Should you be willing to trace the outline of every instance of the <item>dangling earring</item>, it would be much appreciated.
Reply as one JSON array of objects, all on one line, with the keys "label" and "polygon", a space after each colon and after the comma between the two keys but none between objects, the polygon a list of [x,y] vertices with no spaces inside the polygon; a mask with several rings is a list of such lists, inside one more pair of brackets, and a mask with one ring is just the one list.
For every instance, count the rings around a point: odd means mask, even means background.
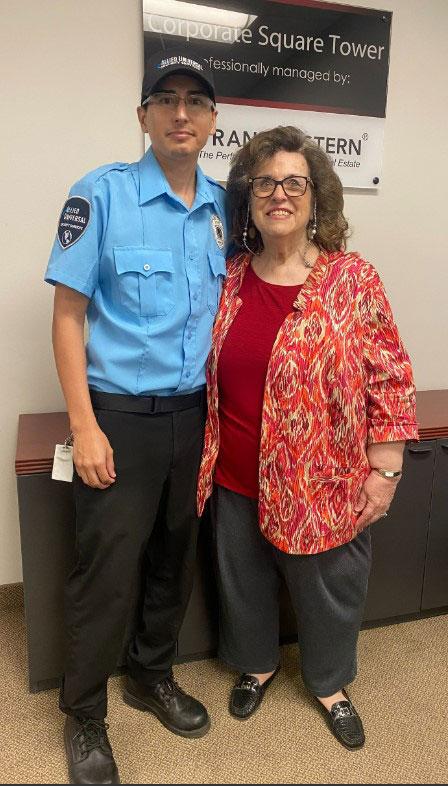
[{"label": "dangling earring", "polygon": [[256,231],[254,226],[252,226],[248,229],[249,220],[250,212],[250,204],[248,201],[247,209],[245,226],[243,231],[242,238],[242,243],[249,253],[256,255],[258,255],[258,252],[256,252],[249,247],[247,243],[247,239],[248,235],[253,240],[256,236]]},{"label": "dangling earring", "polygon": [[308,228],[308,241],[303,254],[299,249],[299,253],[302,259],[303,264],[308,268],[312,268],[314,265],[310,261],[306,259],[306,254],[308,250],[313,242],[316,234],[317,234],[317,203],[315,198],[314,203],[313,214],[313,218],[310,222]]},{"label": "dangling earring", "polygon": [[313,213],[313,218],[310,224],[308,232],[308,238],[310,242],[313,242],[314,238],[317,233],[317,201],[315,198],[314,202]]}]

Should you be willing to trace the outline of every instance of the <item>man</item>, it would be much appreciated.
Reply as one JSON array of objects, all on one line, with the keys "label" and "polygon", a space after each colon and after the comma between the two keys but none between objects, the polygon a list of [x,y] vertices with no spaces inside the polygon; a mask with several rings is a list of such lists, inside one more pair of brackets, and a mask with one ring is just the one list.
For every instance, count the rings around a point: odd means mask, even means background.
[{"label": "man", "polygon": [[[69,414],[74,443],[77,562],[67,584],[67,651],[59,705],[66,714],[65,739],[71,783],[120,783],[106,731],[107,679],[117,666],[136,578],[142,577],[139,625],[128,652],[128,675],[124,701],[134,708],[153,712],[169,730],[186,737],[201,737],[211,724],[205,706],[182,691],[171,674],[176,642],[192,588],[198,528],[195,499],[205,416],[205,365],[225,267],[225,191],[197,167],[199,154],[216,125],[215,95],[212,75],[207,63],[184,47],[154,54],[146,65],[138,116],[142,130],[150,135],[152,146],[138,163],[108,165],[86,175],[72,189],[61,214],[58,231],[45,279],[55,285],[53,340],[56,363]],[[84,347],[83,333],[86,314],[90,330],[88,346]]]}]

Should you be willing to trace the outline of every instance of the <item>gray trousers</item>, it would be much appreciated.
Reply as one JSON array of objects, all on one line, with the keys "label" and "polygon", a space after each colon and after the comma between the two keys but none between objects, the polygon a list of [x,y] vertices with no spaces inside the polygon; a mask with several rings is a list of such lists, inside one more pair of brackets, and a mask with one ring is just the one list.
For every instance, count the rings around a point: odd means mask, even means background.
[{"label": "gray trousers", "polygon": [[265,673],[275,669],[279,661],[279,591],[282,581],[286,581],[297,620],[302,677],[306,686],[314,695],[322,697],[331,696],[354,679],[356,672],[356,647],[361,624],[371,562],[370,532],[369,527],[350,542],[328,551],[312,555],[291,555],[278,550],[261,533],[258,526],[258,501],[215,484],[211,505],[217,578],[220,602],[220,626],[219,657],[229,666],[242,672]]}]

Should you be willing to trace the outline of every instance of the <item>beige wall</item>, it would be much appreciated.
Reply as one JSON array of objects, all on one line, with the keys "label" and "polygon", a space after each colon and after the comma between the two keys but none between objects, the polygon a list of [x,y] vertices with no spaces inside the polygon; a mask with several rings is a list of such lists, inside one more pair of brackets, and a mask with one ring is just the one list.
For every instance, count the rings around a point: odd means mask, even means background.
[{"label": "beige wall", "polygon": [[[13,471],[18,414],[59,410],[65,407],[53,366],[50,339],[52,289],[41,281],[53,240],[57,217],[70,185],[89,169],[114,160],[136,160],[144,149],[135,117],[142,67],[141,0],[24,0],[16,3],[0,0],[3,40],[0,54],[2,179],[0,213],[2,276],[2,386],[0,390],[0,584],[20,581],[20,554],[15,479]],[[376,264],[385,282],[400,329],[413,361],[419,389],[448,388],[448,366],[446,359],[448,270],[444,232],[448,175],[445,137],[441,130],[447,128],[446,94],[448,7],[446,0],[367,0],[364,4],[393,11],[392,49],[382,185],[378,194],[347,193],[346,211],[355,232],[351,245]]]}]

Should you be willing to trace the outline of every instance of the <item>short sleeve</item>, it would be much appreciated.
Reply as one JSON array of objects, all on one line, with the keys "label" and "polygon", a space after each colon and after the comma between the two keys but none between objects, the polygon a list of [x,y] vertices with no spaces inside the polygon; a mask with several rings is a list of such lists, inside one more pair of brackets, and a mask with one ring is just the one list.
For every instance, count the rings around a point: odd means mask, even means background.
[{"label": "short sleeve", "polygon": [[107,225],[105,201],[100,181],[87,176],[73,186],[59,216],[56,236],[44,279],[51,284],[61,283],[85,295],[90,298],[97,287],[100,255],[102,250],[104,233]]}]

